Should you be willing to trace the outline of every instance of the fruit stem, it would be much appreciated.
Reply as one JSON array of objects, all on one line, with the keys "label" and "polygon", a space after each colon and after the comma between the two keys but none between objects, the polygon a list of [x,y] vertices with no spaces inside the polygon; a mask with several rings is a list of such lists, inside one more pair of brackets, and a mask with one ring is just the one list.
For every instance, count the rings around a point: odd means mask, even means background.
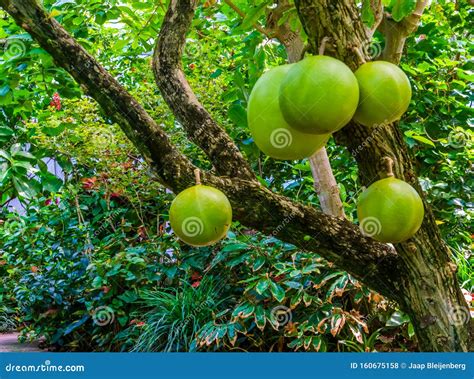
[{"label": "fruit stem", "polygon": [[387,156],[383,158],[383,162],[386,168],[386,176],[389,177],[394,177],[393,168],[394,163],[393,159]]},{"label": "fruit stem", "polygon": [[200,170],[198,169],[196,169],[194,170],[195,178],[196,185],[201,185]]},{"label": "fruit stem", "polygon": [[321,43],[319,49],[319,55],[324,55],[324,54],[326,47],[327,42],[331,39],[330,38],[326,36],[321,41]]}]

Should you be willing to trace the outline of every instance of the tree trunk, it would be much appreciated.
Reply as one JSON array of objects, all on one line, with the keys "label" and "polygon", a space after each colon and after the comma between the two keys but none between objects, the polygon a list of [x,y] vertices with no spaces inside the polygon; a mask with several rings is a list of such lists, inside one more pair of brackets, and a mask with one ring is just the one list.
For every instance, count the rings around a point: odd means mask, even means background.
[{"label": "tree trunk", "polygon": [[[450,258],[451,253],[441,237],[433,213],[422,192],[413,168],[413,157],[407,149],[402,134],[397,125],[388,125],[370,129],[353,122],[336,134],[337,141],[346,146],[357,160],[361,182],[366,186],[377,180],[380,164],[385,156],[391,157],[395,162],[395,175],[409,183],[422,195],[425,208],[425,218],[420,230],[412,239],[394,246],[404,263],[402,284],[397,292],[396,299],[401,307],[410,317],[414,326],[420,350],[427,351],[467,351],[472,349],[474,329],[467,304],[460,289],[456,273],[457,268]],[[370,33],[362,23],[355,2],[351,0],[295,0],[296,6],[314,52],[323,37],[330,37],[332,45],[327,53],[343,61],[354,70],[361,64],[360,59],[354,52],[354,48],[360,49],[366,60],[369,60]],[[400,51],[400,42],[395,43],[395,38],[391,35],[391,40],[397,51],[395,57]]]}]

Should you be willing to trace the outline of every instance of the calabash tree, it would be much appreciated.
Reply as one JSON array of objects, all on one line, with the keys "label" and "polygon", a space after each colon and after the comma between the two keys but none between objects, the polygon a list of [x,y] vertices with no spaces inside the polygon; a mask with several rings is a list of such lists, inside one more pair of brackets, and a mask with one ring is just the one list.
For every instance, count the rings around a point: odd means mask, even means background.
[{"label": "calabash tree", "polygon": [[[182,69],[181,58],[198,0],[171,0],[157,39],[153,60],[153,69],[160,92],[175,116],[185,129],[190,140],[200,147],[213,164],[213,170],[201,174],[201,183],[221,190],[231,202],[234,218],[243,224],[269,234],[278,229],[278,238],[305,250],[316,252],[362,281],[367,286],[399,304],[400,308],[409,315],[414,326],[420,349],[426,351],[467,351],[472,349],[474,331],[468,308],[456,278],[457,267],[450,258],[450,252],[440,235],[433,213],[423,194],[417,179],[413,158],[396,123],[378,126],[375,130],[352,122],[335,134],[335,141],[355,154],[359,170],[359,180],[365,187],[377,180],[388,157],[393,163],[394,175],[413,186],[423,199],[425,214],[422,226],[413,238],[395,245],[380,243],[362,234],[358,226],[345,219],[325,150],[321,149],[311,159],[323,211],[307,206],[269,190],[260,184],[246,159],[229,136],[202,105],[188,83]],[[117,123],[156,172],[157,180],[177,193],[193,185],[196,166],[172,143],[169,137],[138,101],[75,40],[37,0],[0,0],[2,8],[53,57],[57,65],[65,69],[81,86],[84,92],[98,102],[108,117]],[[383,33],[385,40],[384,60],[398,64],[407,36],[415,30],[427,2],[402,0],[394,2],[391,15],[384,12],[385,1],[364,1],[362,9],[354,0],[295,0],[295,5],[281,0],[269,11],[267,30],[256,24],[257,29],[280,41],[287,50],[290,61],[296,61],[304,54],[317,53],[324,44],[324,54],[339,59],[354,71],[371,58],[369,52],[372,36],[376,29]],[[305,48],[300,33],[290,29],[287,23],[278,21],[294,5],[308,42]],[[365,146],[363,155],[358,153],[361,146]]]}]

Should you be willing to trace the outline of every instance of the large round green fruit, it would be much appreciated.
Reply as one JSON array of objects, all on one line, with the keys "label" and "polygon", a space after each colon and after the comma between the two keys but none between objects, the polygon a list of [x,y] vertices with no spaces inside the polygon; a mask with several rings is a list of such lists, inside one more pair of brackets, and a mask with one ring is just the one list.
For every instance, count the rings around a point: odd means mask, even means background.
[{"label": "large round green fruit", "polygon": [[215,188],[203,185],[197,185],[180,192],[173,202],[170,209],[169,218],[171,226],[175,234],[184,242],[192,246],[207,246],[215,243],[225,237],[232,221],[232,210],[230,202],[222,192]]},{"label": "large round green fruit", "polygon": [[424,209],[422,200],[414,188],[404,181],[391,177],[377,181],[370,186],[360,195],[357,210],[361,230],[364,235],[369,236],[378,241],[383,242],[398,243],[406,240],[412,237],[418,230],[422,223],[424,215]]},{"label": "large round green fruit", "polygon": [[335,132],[345,126],[352,118],[359,102],[359,90],[357,80],[351,70],[342,62],[334,58],[319,55],[308,57],[293,65],[282,82],[279,94],[279,101],[282,113],[286,121],[294,128],[304,133],[319,134],[326,134]]},{"label": "large round green fruit", "polygon": [[281,83],[290,69],[292,65],[283,65],[270,70],[261,76],[255,85],[250,96],[248,104],[248,124],[254,141],[261,151],[272,158],[284,160],[293,160],[302,159],[310,156],[326,144],[330,135],[318,135],[303,133],[291,127],[284,119],[279,106],[279,90]]},{"label": "large round green fruit", "polygon": [[359,84],[360,92],[360,100],[358,108],[354,116],[354,120],[365,126],[371,127],[377,125],[390,123],[399,119],[407,110],[410,102],[412,93],[410,83],[404,72],[397,66],[391,63],[383,61],[375,61],[363,64],[355,73]]}]

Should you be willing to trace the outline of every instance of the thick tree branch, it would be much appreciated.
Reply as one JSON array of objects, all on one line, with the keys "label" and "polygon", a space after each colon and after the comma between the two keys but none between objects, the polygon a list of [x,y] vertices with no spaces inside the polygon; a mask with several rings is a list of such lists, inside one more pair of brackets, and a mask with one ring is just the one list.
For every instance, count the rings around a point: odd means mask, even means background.
[{"label": "thick tree branch", "polygon": [[[272,234],[303,249],[316,252],[350,273],[375,290],[391,298],[396,299],[395,289],[400,285],[398,273],[402,270],[401,261],[395,252],[388,245],[378,243],[361,235],[359,228],[347,221],[333,218],[305,205],[294,202],[263,187],[257,182],[244,177],[222,178],[203,172],[202,182],[220,189],[228,196],[232,204],[235,218],[243,224],[268,234]],[[156,171],[162,182],[174,191],[178,192],[193,184],[195,167],[170,142],[168,137],[131,95],[88,53],[65,31],[57,21],[50,17],[36,0],[0,0],[0,5],[54,58],[57,63],[73,76],[78,83],[101,105],[108,116],[114,119]],[[173,33],[172,28],[167,31]]]},{"label": "thick tree branch", "polygon": [[190,139],[203,149],[215,166],[217,173],[224,176],[245,178],[252,181],[255,177],[249,165],[231,139],[219,125],[214,121],[212,117],[199,101],[195,95],[185,77],[182,67],[181,59],[186,41],[186,34],[191,24],[198,1],[194,0],[183,1],[171,0],[170,5],[163,21],[159,38],[155,48],[153,60],[153,69],[156,81],[163,97],[179,122],[184,126]]}]

